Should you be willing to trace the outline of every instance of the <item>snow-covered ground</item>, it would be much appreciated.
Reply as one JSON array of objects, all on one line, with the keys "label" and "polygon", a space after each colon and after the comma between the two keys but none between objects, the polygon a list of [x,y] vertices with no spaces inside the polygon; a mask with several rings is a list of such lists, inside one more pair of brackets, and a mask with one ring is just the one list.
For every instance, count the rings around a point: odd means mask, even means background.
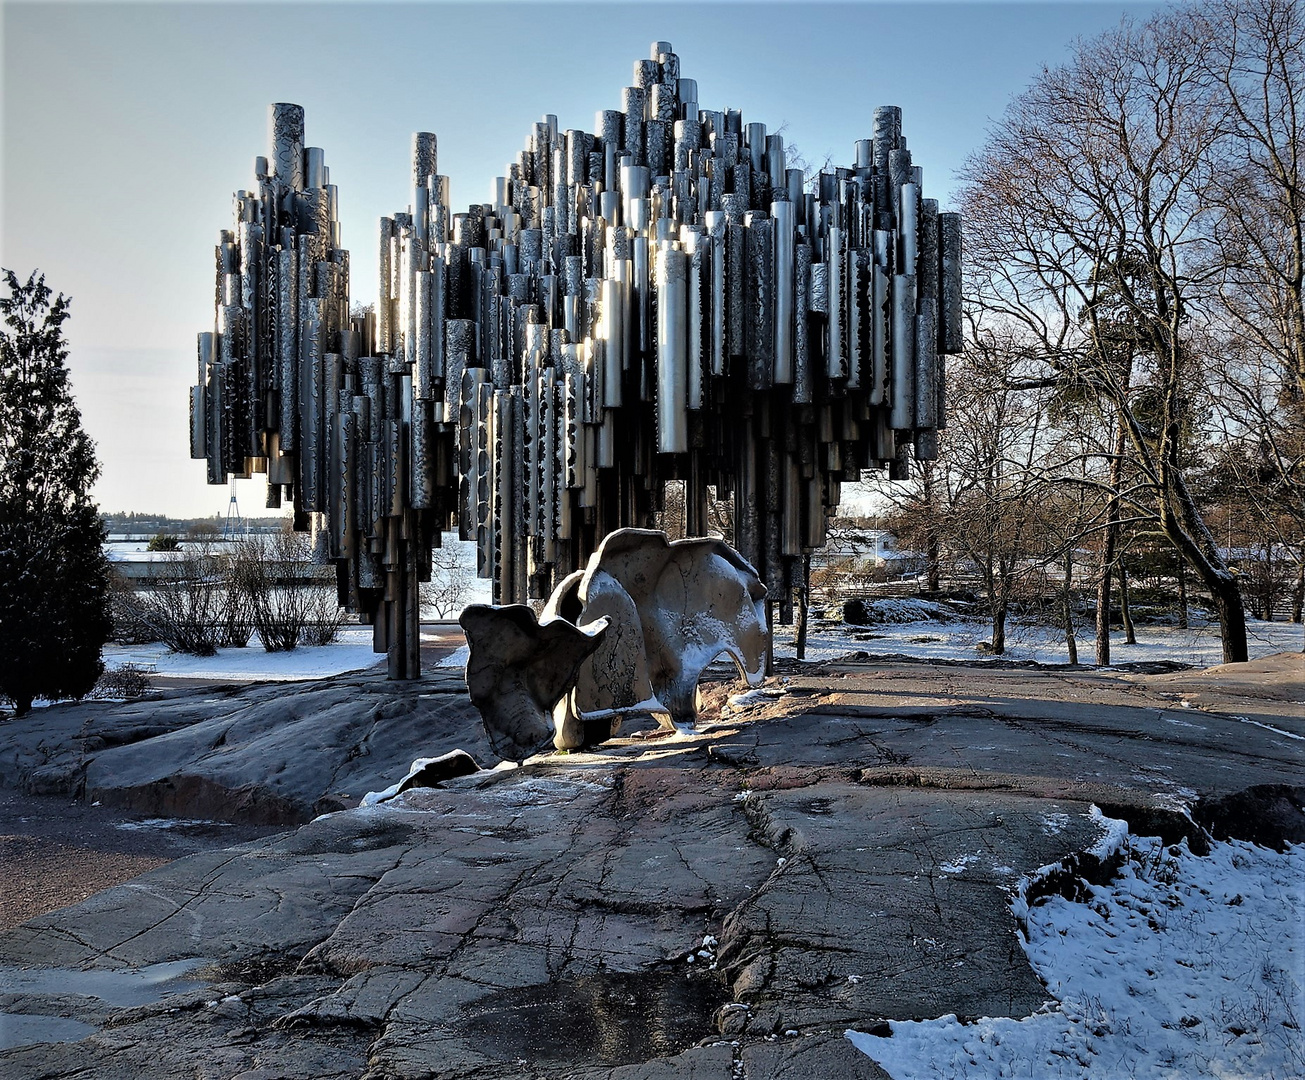
[{"label": "snow-covered ground", "polygon": [[365,626],[343,628],[335,642],[324,646],[300,646],[294,650],[270,653],[264,650],[255,634],[247,648],[221,648],[211,657],[200,657],[171,652],[160,643],[136,646],[106,645],[102,653],[106,669],[115,669],[127,664],[137,665],[154,674],[178,677],[213,679],[233,682],[310,680],[368,668],[384,662],[386,656],[372,652],[372,628]]},{"label": "snow-covered ground", "polygon": [[1026,1019],[988,1018],[961,1024],[953,1014],[929,1021],[891,1022],[891,1037],[848,1031],[850,1040],[898,1080],[987,1080],[1000,1077],[1075,1078],[1249,1078],[1283,1080],[1305,1076],[1305,846],[1292,846],[1283,854],[1241,842],[1216,843],[1208,857],[1193,856],[1185,846],[1166,848],[1157,838],[1128,838],[1123,871],[1110,885],[1092,888],[1086,902],[1071,902],[1057,895],[1024,910],[1022,894],[1012,898],[1016,914],[1025,914],[1028,956],[1054,1000]]},{"label": "snow-covered ground", "polygon": [[[371,651],[371,627],[345,627],[333,644],[317,647],[301,647],[289,652],[267,653],[255,639],[244,649],[221,649],[212,657],[197,657],[171,652],[161,644],[134,646],[105,645],[104,662],[110,670],[131,663],[159,675],[212,679],[235,682],[310,680],[373,667],[384,662],[384,657]],[[987,638],[988,624],[976,621],[928,622],[883,623],[870,627],[822,626],[810,631],[806,656],[811,661],[836,658],[861,649],[874,654],[899,654],[923,658],[974,659],[982,656],[975,647]],[[1117,663],[1151,660],[1175,660],[1204,667],[1222,662],[1216,627],[1205,627],[1187,631],[1150,626],[1137,628],[1138,644],[1130,647],[1120,640],[1112,643],[1112,660]],[[1006,657],[1056,663],[1068,660],[1064,644],[1052,628],[1011,626]],[[1249,622],[1252,658],[1277,652],[1300,650],[1302,630],[1297,624]],[[776,627],[776,654],[793,657],[793,627]],[[467,655],[465,646],[437,663],[441,667],[463,667]],[[1080,661],[1092,662],[1092,642],[1088,636],[1080,643]]]},{"label": "snow-covered ground", "polygon": [[[990,622],[969,619],[946,622],[927,620],[902,623],[886,622],[864,627],[853,627],[840,624],[816,624],[809,632],[805,656],[810,661],[833,659],[861,649],[872,654],[895,654],[934,659],[974,659],[986,656],[977,646],[992,639]],[[1122,632],[1112,636],[1111,663],[1170,660],[1205,668],[1223,662],[1217,623],[1184,630],[1166,626],[1137,626],[1135,646],[1125,644]],[[1046,626],[1008,623],[1005,658],[1067,664],[1068,654],[1062,631]],[[1247,620],[1250,659],[1285,651],[1300,651],[1305,637],[1301,624]],[[775,635],[776,656],[794,657],[795,627],[778,626]],[[1078,629],[1079,663],[1094,662],[1093,628],[1088,626]]]}]

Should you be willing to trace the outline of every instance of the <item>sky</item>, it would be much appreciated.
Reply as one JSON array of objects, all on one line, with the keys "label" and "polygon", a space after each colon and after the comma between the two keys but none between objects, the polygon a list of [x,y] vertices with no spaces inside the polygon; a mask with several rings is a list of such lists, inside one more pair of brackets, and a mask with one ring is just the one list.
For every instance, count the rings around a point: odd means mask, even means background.
[{"label": "sky", "polygon": [[[231,222],[232,191],[252,185],[253,158],[266,152],[268,103],[288,100],[306,107],[306,144],[321,147],[339,193],[343,246],[351,250],[352,300],[366,304],[376,297],[376,219],[407,207],[411,132],[433,130],[439,140],[439,171],[450,176],[453,206],[486,201],[538,118],[553,112],[562,127],[592,128],[595,111],[620,107],[620,92],[654,40],[670,41],[681,59],[681,76],[697,80],[702,108],[741,108],[745,122],[764,122],[811,161],[850,164],[855,139],[870,137],[874,106],[898,104],[915,162],[923,166],[926,194],[949,207],[965,158],[981,147],[988,127],[1041,67],[1062,62],[1073,39],[1106,31],[1126,13],[1144,18],[1157,5],[1113,2],[788,4],[784,3],[339,3],[3,2],[0,11],[3,101],[0,110],[0,263],[23,277],[40,268],[51,288],[72,297],[69,367],[85,427],[97,443],[103,471],[94,493],[103,511],[161,512],[180,517],[226,515],[229,491],[205,484],[204,463],[188,459],[187,388],[195,381],[195,334],[213,326],[213,242]],[[256,513],[264,502],[262,480],[239,483],[240,511]]]}]

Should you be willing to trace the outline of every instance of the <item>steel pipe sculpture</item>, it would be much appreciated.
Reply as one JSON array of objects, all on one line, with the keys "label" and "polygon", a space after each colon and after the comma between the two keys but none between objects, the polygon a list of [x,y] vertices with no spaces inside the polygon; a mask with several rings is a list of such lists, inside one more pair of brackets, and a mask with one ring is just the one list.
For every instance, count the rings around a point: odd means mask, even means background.
[{"label": "steel pipe sculpture", "polygon": [[856,143],[854,163],[806,178],[786,163],[783,139],[733,110],[703,110],[669,43],[657,42],[622,95],[622,109],[598,112],[594,131],[560,130],[553,115],[537,123],[489,202],[453,215],[433,133],[414,135],[411,204],[380,223],[380,281],[374,313],[349,317],[348,253],[338,246],[337,197],[320,149],[303,146],[303,109],[284,103],[270,108],[270,157],[256,159],[254,190],[236,192],[235,225],[217,244],[216,329],[199,335],[199,382],[192,392],[192,456],[207,459],[209,483],[266,471],[269,507],[291,499],[297,528],[313,530],[322,556],[335,562],[341,601],[371,622],[395,679],[418,675],[418,583],[429,576],[431,548],[452,524],[475,545],[498,604],[545,598],[617,528],[649,525],[670,480],[684,481],[688,534],[706,534],[708,489],[734,500],[734,541],[788,619],[801,555],[821,546],[841,485],[876,467],[904,480],[911,459],[932,460],[945,415],[943,355],[960,351],[960,222],[921,195],[921,172],[902,138],[900,108],[875,109],[872,137]]}]

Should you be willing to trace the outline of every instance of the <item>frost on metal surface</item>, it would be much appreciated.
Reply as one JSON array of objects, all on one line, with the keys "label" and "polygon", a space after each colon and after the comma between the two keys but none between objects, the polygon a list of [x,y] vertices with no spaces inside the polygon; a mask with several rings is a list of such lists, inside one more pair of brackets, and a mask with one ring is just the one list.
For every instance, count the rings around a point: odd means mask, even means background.
[{"label": "frost on metal surface", "polygon": [[679,58],[659,41],[614,110],[598,112],[593,132],[560,129],[552,114],[537,122],[489,201],[454,214],[433,133],[414,134],[411,202],[380,222],[378,296],[373,313],[350,315],[349,254],[339,246],[338,197],[321,149],[304,146],[304,110],[292,104],[271,105],[269,157],[256,160],[254,187],[236,193],[234,227],[221,233],[216,251],[215,325],[199,337],[198,384],[192,394],[192,455],[207,459],[209,482],[266,472],[269,507],[292,501],[297,528],[315,530],[336,567],[341,600],[374,624],[376,649],[389,650],[393,678],[418,674],[416,585],[430,575],[430,549],[455,520],[498,604],[545,598],[617,529],[648,524],[670,479],[685,482],[687,533],[705,534],[709,487],[735,503],[735,546],[773,594],[785,622],[800,555],[820,546],[841,485],[876,467],[904,480],[911,460],[933,458],[945,387],[940,355],[960,350],[960,225],[924,195],[896,106],[874,110],[871,137],[857,142],[852,163],[809,178],[787,164],[783,137],[731,110],[701,108],[696,81],[681,76]]}]

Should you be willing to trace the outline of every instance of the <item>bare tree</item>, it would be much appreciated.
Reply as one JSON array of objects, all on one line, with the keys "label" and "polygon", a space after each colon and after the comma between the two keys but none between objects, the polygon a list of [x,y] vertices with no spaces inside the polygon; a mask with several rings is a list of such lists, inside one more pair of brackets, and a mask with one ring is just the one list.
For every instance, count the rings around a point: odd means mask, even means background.
[{"label": "bare tree", "polygon": [[420,585],[421,601],[423,608],[432,611],[438,619],[447,619],[459,615],[468,602],[472,594],[469,570],[462,564],[457,540],[453,533],[444,536],[441,545],[431,550],[431,580]]},{"label": "bare tree", "polygon": [[224,557],[209,540],[200,539],[184,544],[180,551],[163,553],[153,586],[139,593],[138,617],[150,630],[154,639],[163,642],[174,651],[203,656],[213,655],[220,644],[228,592],[228,584]]},{"label": "bare tree", "polygon": [[1215,146],[1224,128],[1222,105],[1212,88],[1204,42],[1167,13],[1140,25],[1125,20],[1118,29],[1077,45],[1066,65],[1045,71],[1012,104],[985,148],[967,168],[967,253],[984,319],[1017,325],[1037,343],[1052,377],[1085,387],[1099,406],[1113,414],[1119,434],[1112,459],[1120,468],[1101,489],[1120,502],[1112,518],[1130,512],[1151,515],[1206,585],[1218,609],[1225,662],[1247,659],[1245,616],[1238,585],[1202,516],[1189,484],[1191,421],[1208,366],[1197,350],[1193,324],[1216,276],[1202,255],[1206,236],[1204,194],[1210,184]]},{"label": "bare tree", "polygon": [[1305,139],[1302,112],[1305,101],[1305,11],[1296,0],[1210,0],[1193,10],[1172,16],[1204,43],[1198,54],[1201,69],[1213,83],[1215,96],[1223,111],[1221,137],[1213,144],[1215,166],[1203,195],[1213,214],[1212,241],[1222,275],[1216,297],[1239,334],[1282,368],[1285,394],[1298,403],[1305,399],[1305,178],[1302,174]]},{"label": "bare tree", "polygon": [[1240,488],[1240,504],[1270,546],[1267,560],[1272,564],[1274,543],[1291,554],[1297,593],[1305,597],[1305,198],[1303,105],[1305,101],[1305,12],[1296,0],[1209,0],[1178,16],[1209,44],[1201,53],[1202,63],[1224,108],[1222,136],[1215,146],[1215,164],[1205,196],[1212,215],[1209,258],[1221,275],[1213,299],[1220,315],[1216,405],[1224,439],[1216,467],[1222,475],[1216,485]]},{"label": "bare tree", "polygon": [[1018,580],[1037,571],[1056,554],[1054,546],[1048,546],[1048,498],[1054,492],[1042,466],[1055,450],[1055,436],[1046,423],[1048,387],[1019,377],[1029,362],[1027,351],[1011,332],[975,328],[964,353],[952,367],[954,391],[950,396],[948,434],[942,448],[938,481],[945,485],[947,508],[939,523],[943,541],[977,572],[987,593],[992,629],[991,651],[998,655],[1005,653],[1007,620]]},{"label": "bare tree", "polygon": [[253,534],[238,545],[232,558],[229,579],[232,592],[244,598],[251,619],[266,652],[292,650],[301,644],[322,645],[334,640],[341,624],[340,608],[333,586],[311,583],[319,570],[312,554],[310,539],[304,534],[295,532],[288,521],[274,534]]}]

